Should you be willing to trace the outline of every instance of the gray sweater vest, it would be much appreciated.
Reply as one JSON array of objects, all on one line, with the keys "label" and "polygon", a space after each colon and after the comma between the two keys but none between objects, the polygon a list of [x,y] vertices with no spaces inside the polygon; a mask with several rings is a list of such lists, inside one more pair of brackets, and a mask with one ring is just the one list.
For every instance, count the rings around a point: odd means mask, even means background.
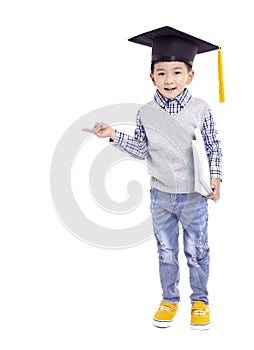
[{"label": "gray sweater vest", "polygon": [[149,154],[147,159],[148,171],[151,176],[151,186],[164,192],[175,193],[190,193],[194,192],[194,163],[192,149],[192,141],[194,137],[194,129],[198,128],[202,129],[208,106],[206,102],[196,98],[192,98],[185,108],[177,114],[171,115],[163,110],[155,101],[150,102],[141,107],[140,112],[141,120],[146,132],[148,143],[148,148]]}]

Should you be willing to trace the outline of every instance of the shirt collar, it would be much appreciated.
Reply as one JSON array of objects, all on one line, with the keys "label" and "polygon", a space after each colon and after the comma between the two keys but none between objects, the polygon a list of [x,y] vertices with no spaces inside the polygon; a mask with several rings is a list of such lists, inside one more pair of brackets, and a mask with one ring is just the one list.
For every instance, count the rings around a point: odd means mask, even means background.
[{"label": "shirt collar", "polygon": [[156,91],[154,97],[155,101],[164,109],[166,108],[164,107],[169,107],[169,104],[176,102],[181,106],[184,108],[190,100],[192,97],[192,96],[187,88],[185,88],[182,93],[181,93],[172,100],[169,99],[164,96],[157,90]]}]

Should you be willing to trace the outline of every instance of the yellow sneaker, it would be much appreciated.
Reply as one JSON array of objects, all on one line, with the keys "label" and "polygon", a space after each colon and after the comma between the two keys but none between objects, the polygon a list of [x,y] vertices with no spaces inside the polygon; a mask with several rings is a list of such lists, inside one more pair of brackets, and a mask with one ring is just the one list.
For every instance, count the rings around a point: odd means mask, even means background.
[{"label": "yellow sneaker", "polygon": [[166,302],[161,302],[159,307],[157,311],[154,316],[153,321],[154,326],[162,328],[164,328],[168,327],[172,325],[173,318],[174,318],[178,310],[178,304],[173,304]]},{"label": "yellow sneaker", "polygon": [[209,329],[210,325],[210,313],[209,306],[202,301],[195,301],[192,306],[191,311],[191,329],[204,330],[205,330]]}]

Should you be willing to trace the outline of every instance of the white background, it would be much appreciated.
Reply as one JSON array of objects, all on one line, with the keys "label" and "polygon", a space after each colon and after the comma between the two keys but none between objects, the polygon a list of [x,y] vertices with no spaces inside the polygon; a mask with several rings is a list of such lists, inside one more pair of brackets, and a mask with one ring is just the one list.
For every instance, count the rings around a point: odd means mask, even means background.
[{"label": "white background", "polygon": [[[207,349],[235,345],[247,349],[252,339],[251,328],[253,309],[252,197],[253,193],[251,163],[253,134],[251,125],[252,113],[253,51],[251,2],[246,0],[240,2],[210,1],[144,1],[90,1],[18,1],[1,1],[0,12],[1,53],[0,58],[1,171],[0,320],[0,346],[2,350],[17,349],[129,349],[187,347],[192,350],[201,347]],[[129,37],[164,25],[168,25],[222,46],[226,95],[226,102],[219,105],[217,97],[217,52],[197,56],[194,67],[197,74],[190,88],[193,95],[206,99],[212,107],[223,144],[224,156],[224,180],[222,186],[222,198],[219,205],[210,204],[210,218],[211,274],[209,286],[213,328],[207,332],[194,332],[189,329],[190,312],[188,274],[185,259],[181,254],[181,295],[180,312],[172,329],[162,330],[152,327],[151,320],[161,298],[155,240],[151,239],[144,244],[125,250],[104,250],[88,245],[74,237],[63,225],[57,216],[52,203],[49,184],[50,163],[57,143],[64,132],[75,120],[92,110],[115,103],[145,103],[153,97],[154,89],[149,79],[150,49],[127,42]],[[106,123],[107,116],[101,116]]]}]

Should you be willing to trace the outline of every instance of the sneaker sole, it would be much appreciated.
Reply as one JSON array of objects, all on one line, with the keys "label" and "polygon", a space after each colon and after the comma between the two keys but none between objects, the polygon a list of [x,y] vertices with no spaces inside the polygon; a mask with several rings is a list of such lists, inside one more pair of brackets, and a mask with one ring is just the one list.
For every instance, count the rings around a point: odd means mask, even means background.
[{"label": "sneaker sole", "polygon": [[208,330],[210,327],[210,323],[202,325],[197,325],[191,324],[190,327],[192,330],[202,330],[200,331]]},{"label": "sneaker sole", "polygon": [[153,325],[158,328],[167,328],[171,326],[173,322],[174,321],[161,321],[153,319]]}]

